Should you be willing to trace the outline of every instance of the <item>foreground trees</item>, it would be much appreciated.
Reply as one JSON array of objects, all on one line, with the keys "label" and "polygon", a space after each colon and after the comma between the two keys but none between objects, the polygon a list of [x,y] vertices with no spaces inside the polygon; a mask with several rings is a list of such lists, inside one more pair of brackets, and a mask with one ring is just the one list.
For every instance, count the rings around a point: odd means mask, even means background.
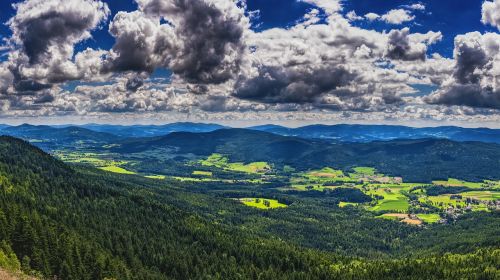
[{"label": "foreground trees", "polygon": [[[127,177],[89,170],[75,170],[21,141],[10,138],[0,137],[0,266],[16,269],[20,268],[27,273],[62,279],[188,279],[330,279],[338,278],[359,279],[367,278],[434,279],[456,279],[466,275],[471,278],[494,279],[498,276],[500,250],[489,248],[480,249],[464,255],[454,254],[439,255],[432,250],[423,257],[378,260],[349,257],[298,246],[296,242],[287,242],[274,237],[274,235],[243,230],[234,224],[219,221],[211,216],[212,198],[199,194],[191,194],[175,188],[157,188],[131,180]],[[203,216],[194,211],[195,207],[205,207],[208,214]],[[235,203],[233,211],[238,212],[240,206]]]}]

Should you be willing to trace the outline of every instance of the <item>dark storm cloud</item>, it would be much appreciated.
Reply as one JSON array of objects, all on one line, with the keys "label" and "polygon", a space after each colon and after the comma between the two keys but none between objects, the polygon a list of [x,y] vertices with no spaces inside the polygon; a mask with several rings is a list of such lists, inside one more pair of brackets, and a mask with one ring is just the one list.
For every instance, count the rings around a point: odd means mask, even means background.
[{"label": "dark storm cloud", "polygon": [[91,37],[90,31],[96,28],[109,14],[108,6],[100,1],[82,0],[28,0],[14,4],[17,13],[7,23],[12,32],[12,36],[7,40],[10,53],[7,67],[14,77],[14,89],[21,91],[35,91],[47,88],[52,84],[82,78],[84,72],[88,70],[83,67],[79,68],[73,61],[74,49],[75,44]]},{"label": "dark storm cloud", "polygon": [[183,43],[183,47],[180,52],[176,55],[170,66],[173,72],[179,75],[191,83],[221,83],[230,79],[234,74],[238,72],[245,46],[242,41],[243,29],[241,22],[243,15],[238,15],[229,18],[218,8],[203,1],[193,0],[177,0],[175,6],[165,12],[166,17],[171,15],[180,19],[177,24],[176,33],[178,37]]},{"label": "dark storm cloud", "polygon": [[499,70],[494,67],[500,63],[500,35],[492,33],[482,34],[475,32],[458,36],[455,40],[455,59],[456,63],[453,76],[446,86],[425,99],[426,102],[432,104],[455,105],[461,105],[473,107],[484,108],[500,109],[500,99]]},{"label": "dark storm cloud", "polygon": [[460,43],[456,48],[456,66],[454,74],[455,80],[460,84],[476,84],[480,82],[481,76],[480,72],[475,72],[476,69],[481,69],[488,63],[488,59],[487,55],[480,45],[476,44],[464,44]]},{"label": "dark storm cloud", "polygon": [[95,16],[89,13],[83,17],[80,16],[80,12],[74,11],[67,11],[63,12],[57,11],[47,11],[37,17],[31,18],[21,21],[11,21],[11,28],[17,31],[17,34],[22,43],[23,49],[29,59],[29,63],[38,63],[44,56],[49,55],[49,47],[65,47],[69,40],[74,40],[81,37],[89,29],[93,27],[95,20]]},{"label": "dark storm cloud", "polygon": [[41,83],[32,79],[26,78],[23,77],[19,72],[18,68],[11,67],[10,71],[13,78],[13,87],[17,93],[21,94],[22,95],[30,95],[42,90],[51,88],[52,86],[53,85],[42,83]]},{"label": "dark storm cloud", "polygon": [[424,48],[419,50],[415,50],[412,46],[409,35],[411,34],[408,28],[405,28],[401,30],[391,30],[388,36],[388,44],[387,57],[391,59],[402,60],[406,61],[421,60],[425,60],[426,56],[427,48]]},{"label": "dark storm cloud", "polygon": [[160,26],[159,20],[147,17],[141,12],[137,11],[129,13],[120,12],[115,16],[109,27],[109,32],[117,39],[113,47],[110,54],[105,63],[104,67],[104,71],[109,72],[124,72],[128,71],[141,72],[153,72],[155,68],[160,67],[170,57],[169,52],[175,50],[176,41],[170,26],[166,25]]},{"label": "dark storm cloud", "polygon": [[34,104],[39,104],[50,103],[54,101],[55,99],[54,95],[50,92],[47,91],[37,96],[35,100],[34,99]]},{"label": "dark storm cloud", "polygon": [[24,94],[29,93],[36,92],[41,90],[50,88],[53,85],[43,84],[33,80],[16,80],[14,83],[14,87],[17,92]]},{"label": "dark storm cloud", "polygon": [[357,74],[348,71],[340,66],[334,68],[322,67],[315,69],[310,69],[298,67],[295,68],[271,67],[264,66],[259,68],[259,76],[246,80],[242,80],[237,83],[234,95],[239,98],[268,103],[312,103],[319,97],[339,87],[347,85],[357,77]]},{"label": "dark storm cloud", "polygon": [[136,76],[127,80],[126,85],[126,89],[129,91],[137,91],[140,87],[144,85],[144,80],[140,77]]},{"label": "dark storm cloud", "polygon": [[478,84],[456,84],[446,89],[444,93],[438,96],[434,99],[428,99],[427,101],[432,104],[436,104],[466,106],[482,108],[500,109],[500,90],[495,90],[491,87],[482,87]]},{"label": "dark storm cloud", "polygon": [[[177,0],[168,1],[151,0],[137,0],[142,13],[118,13],[110,27],[110,31],[117,40],[113,50],[117,55],[111,62],[111,69],[118,71],[143,71],[150,72],[159,67],[167,67],[175,74],[187,82],[195,84],[216,84],[225,82],[232,78],[239,70],[245,47],[243,40],[243,34],[247,24],[243,11],[237,8],[231,0],[223,1]],[[169,22],[160,25],[159,16]]]}]

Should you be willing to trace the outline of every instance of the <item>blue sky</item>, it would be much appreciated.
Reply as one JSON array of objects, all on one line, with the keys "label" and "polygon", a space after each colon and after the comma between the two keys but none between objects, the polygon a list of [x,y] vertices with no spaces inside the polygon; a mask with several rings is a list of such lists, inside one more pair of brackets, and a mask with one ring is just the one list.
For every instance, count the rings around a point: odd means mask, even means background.
[{"label": "blue sky", "polygon": [[[500,122],[500,89],[496,65],[500,63],[500,0],[420,0],[246,0],[246,10],[234,0],[185,0],[186,6],[170,0],[35,0],[7,1],[0,1],[0,93],[0,118],[27,118],[48,117],[61,120],[95,118],[106,121],[119,115],[130,122],[140,119],[172,119],[190,117],[197,119],[232,120],[295,122],[381,122],[396,121],[416,123],[474,123],[483,125]],[[377,14],[371,18],[364,16],[370,13]]]}]

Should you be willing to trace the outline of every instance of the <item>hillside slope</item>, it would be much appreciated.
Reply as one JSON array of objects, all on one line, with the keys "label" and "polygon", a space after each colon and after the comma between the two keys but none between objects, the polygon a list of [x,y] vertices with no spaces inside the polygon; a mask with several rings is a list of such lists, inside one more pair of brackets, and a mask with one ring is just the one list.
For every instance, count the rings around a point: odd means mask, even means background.
[{"label": "hillside slope", "polygon": [[[175,186],[167,187],[152,180],[142,179],[136,176],[114,175],[90,169],[73,169],[23,141],[8,137],[0,137],[0,243],[5,252],[12,250],[24,271],[62,279],[102,279],[106,277],[120,279],[195,279],[209,277],[213,279],[254,279],[258,276],[263,279],[331,279],[335,278],[364,279],[398,278],[403,279],[429,279],[434,277],[454,279],[465,273],[474,278],[493,279],[497,273],[499,251],[485,248],[463,256],[449,255],[419,259],[372,261],[353,258],[299,247],[262,233],[249,232],[214,219],[210,209],[216,205],[224,205],[233,212],[245,213],[236,202],[219,200],[199,194],[191,194]],[[200,209],[205,209],[206,213],[198,214]]]}]

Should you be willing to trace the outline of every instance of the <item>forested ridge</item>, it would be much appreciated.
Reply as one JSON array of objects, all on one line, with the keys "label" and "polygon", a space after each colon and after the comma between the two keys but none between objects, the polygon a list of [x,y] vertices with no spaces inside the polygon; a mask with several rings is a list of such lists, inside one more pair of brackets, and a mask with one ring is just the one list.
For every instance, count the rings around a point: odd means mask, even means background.
[{"label": "forested ridge", "polygon": [[493,143],[471,142],[458,142],[445,139],[406,139],[387,141],[377,141],[366,143],[354,143],[346,142],[332,143],[322,140],[283,136],[265,132],[245,129],[222,129],[211,132],[201,133],[178,132],[159,137],[140,138],[124,140],[110,150],[114,152],[123,153],[151,152],[158,153],[165,148],[171,148],[172,152],[181,155],[191,154],[208,156],[213,153],[227,154],[232,162],[243,162],[264,161],[273,163],[279,166],[289,165],[299,170],[306,170],[328,166],[346,171],[357,166],[370,166],[385,174],[393,176],[400,176],[411,182],[429,182],[440,179],[457,178],[474,181],[481,181],[485,179],[500,180],[500,145]]},{"label": "forested ridge", "polygon": [[[293,236],[279,235],[279,231],[290,229],[290,224],[283,228],[270,228],[260,233],[251,228],[247,230],[240,225],[248,226],[249,221],[235,215],[247,213],[256,227],[273,218],[278,218],[281,213],[259,215],[221,197],[210,197],[202,191],[190,192],[180,186],[163,186],[150,180],[111,174],[87,168],[76,168],[67,165],[23,141],[8,137],[0,137],[0,266],[10,269],[21,269],[26,273],[48,278],[56,276],[60,279],[233,279],[496,279],[500,276],[500,250],[495,236],[498,232],[499,213],[473,214],[450,228],[441,227],[436,230],[414,230],[398,225],[390,229],[395,234],[399,231],[407,244],[393,254],[389,249],[372,246],[369,250],[379,250],[388,257],[372,258],[339,253],[334,250],[322,250],[313,244],[309,245]],[[360,240],[381,238],[364,233],[351,238]],[[474,235],[474,226],[486,228],[486,236]],[[234,214],[222,219],[216,213],[233,209]],[[300,235],[314,234],[316,227],[306,227],[309,231]],[[457,232],[468,241],[457,243]],[[342,236],[340,245],[351,242]],[[381,221],[385,226],[393,226],[389,222]],[[406,252],[416,250],[412,257]]]}]

